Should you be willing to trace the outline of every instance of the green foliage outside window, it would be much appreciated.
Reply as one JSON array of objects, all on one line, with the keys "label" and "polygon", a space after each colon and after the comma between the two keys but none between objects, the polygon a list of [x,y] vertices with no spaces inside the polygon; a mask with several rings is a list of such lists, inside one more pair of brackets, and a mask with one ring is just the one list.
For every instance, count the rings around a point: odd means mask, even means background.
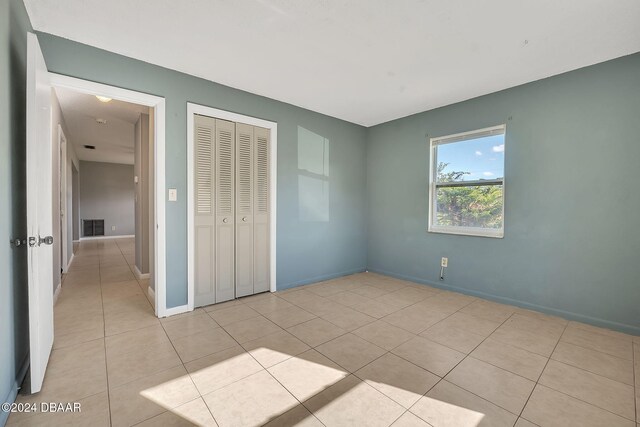
[{"label": "green foliage outside window", "polygon": [[[503,185],[483,185],[477,185],[446,187],[437,187],[436,192],[437,199],[436,220],[438,226],[450,226],[473,227],[501,229],[503,220]],[[469,172],[460,171],[444,172],[449,163],[438,163],[437,172],[437,184],[456,182],[462,182],[464,178]]]}]

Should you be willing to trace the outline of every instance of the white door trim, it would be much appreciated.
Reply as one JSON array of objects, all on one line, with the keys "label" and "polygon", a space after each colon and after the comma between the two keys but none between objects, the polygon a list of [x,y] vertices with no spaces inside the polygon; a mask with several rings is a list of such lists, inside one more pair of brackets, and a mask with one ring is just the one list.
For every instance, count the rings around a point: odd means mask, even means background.
[{"label": "white door trim", "polygon": [[270,292],[276,292],[276,247],[277,205],[277,123],[253,117],[214,108],[188,102],[187,107],[187,177],[188,191],[187,195],[188,241],[188,311],[194,310],[194,301],[195,285],[194,281],[195,271],[194,246],[195,242],[194,235],[194,208],[193,204],[195,198],[193,181],[194,167],[194,124],[195,114],[256,126],[269,129],[271,134],[270,169],[270,250]]},{"label": "white door trim", "polygon": [[58,214],[58,219],[60,223],[60,241],[62,258],[61,263],[62,272],[66,274],[68,269],[68,265],[67,224],[67,184],[67,139],[61,125],[57,124],[58,136],[58,152],[60,153],[59,164],[59,184],[60,204]]},{"label": "white door trim", "polygon": [[155,125],[154,131],[155,143],[155,180],[154,184],[155,196],[155,219],[156,225],[155,236],[155,310],[158,317],[167,317],[166,294],[166,249],[165,162],[165,99],[162,97],[71,77],[57,74],[50,72],[51,86],[65,88],[92,95],[101,95],[122,101],[144,105],[154,109]]}]

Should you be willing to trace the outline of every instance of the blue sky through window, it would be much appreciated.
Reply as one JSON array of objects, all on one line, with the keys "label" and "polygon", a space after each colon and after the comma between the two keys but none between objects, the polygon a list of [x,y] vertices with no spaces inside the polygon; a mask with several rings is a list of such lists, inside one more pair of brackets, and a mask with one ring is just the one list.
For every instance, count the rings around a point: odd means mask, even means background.
[{"label": "blue sky through window", "polygon": [[449,163],[443,173],[463,171],[471,173],[463,176],[463,181],[504,178],[504,134],[503,134],[438,145],[437,148],[437,159],[438,163]]}]

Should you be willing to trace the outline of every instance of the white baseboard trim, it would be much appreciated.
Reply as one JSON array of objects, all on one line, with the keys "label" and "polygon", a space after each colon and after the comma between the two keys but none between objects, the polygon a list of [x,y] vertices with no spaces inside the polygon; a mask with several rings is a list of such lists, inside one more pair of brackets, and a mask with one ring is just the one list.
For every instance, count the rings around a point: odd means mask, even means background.
[{"label": "white baseboard trim", "polygon": [[62,283],[59,283],[56,288],[53,297],[53,302],[54,306],[56,305],[58,298],[61,292],[61,287]]},{"label": "white baseboard trim", "polygon": [[136,277],[138,280],[142,280],[150,278],[150,273],[141,273],[136,265],[134,265],[134,273]]},{"label": "white baseboard trim", "polygon": [[66,273],[68,272],[74,259],[75,254],[73,252],[67,264],[65,272]]},{"label": "white baseboard trim", "polygon": [[185,313],[191,311],[193,311],[189,309],[188,303],[184,305],[166,309],[163,316],[161,317],[168,317],[179,314]]},{"label": "white baseboard trim", "polygon": [[135,238],[135,235],[115,235],[113,236],[98,236],[82,237],[81,236],[80,241],[94,240],[111,239],[130,238]]}]

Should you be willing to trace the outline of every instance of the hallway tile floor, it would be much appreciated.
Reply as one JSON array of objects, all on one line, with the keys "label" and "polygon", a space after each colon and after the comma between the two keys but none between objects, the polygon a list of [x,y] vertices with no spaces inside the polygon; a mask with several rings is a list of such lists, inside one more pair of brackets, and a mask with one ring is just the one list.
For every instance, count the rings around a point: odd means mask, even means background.
[{"label": "hallway tile floor", "polygon": [[274,293],[266,293],[203,308],[173,317],[157,320],[147,291],[148,281],[137,280],[133,272],[134,239],[113,239],[81,242],[55,308],[55,341],[42,392],[32,396],[18,396],[18,402],[81,402],[81,413],[35,413],[10,414],[10,426],[180,426],[184,425],[221,426],[456,426],[618,426],[639,427],[640,413],[640,338],[510,306],[371,273],[363,273]]}]

